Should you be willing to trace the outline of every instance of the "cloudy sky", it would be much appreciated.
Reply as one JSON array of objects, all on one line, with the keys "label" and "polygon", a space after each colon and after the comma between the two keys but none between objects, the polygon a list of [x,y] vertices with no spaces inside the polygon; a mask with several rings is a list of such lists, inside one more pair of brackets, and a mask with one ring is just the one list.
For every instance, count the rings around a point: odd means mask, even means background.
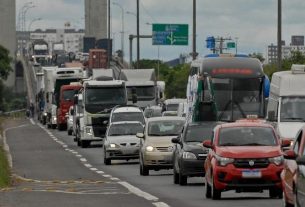
[{"label": "cloudy sky", "polygon": [[[197,0],[197,50],[202,56],[210,52],[206,48],[205,39],[209,36],[230,37],[235,40],[238,37],[238,51],[242,53],[251,53],[255,52],[266,53],[267,47],[270,43],[276,44],[277,40],[277,0]],[[32,0],[36,7],[30,10],[27,14],[27,18],[28,22],[36,17],[44,19],[36,22],[32,25],[32,29],[63,28],[65,22],[70,22],[73,28],[84,28],[84,0]],[[140,34],[151,34],[151,23],[178,23],[189,24],[189,34],[191,38],[192,32],[192,0],[140,0]],[[282,35],[287,44],[290,44],[291,35],[305,35],[305,0],[283,0],[283,18]],[[124,24],[125,22],[125,55],[129,57],[128,50],[129,44],[127,35],[136,33],[136,19],[134,15],[126,14],[127,11],[134,13],[136,12],[136,0],[111,0],[111,2],[116,2],[123,6],[125,13]],[[190,37],[189,41],[189,46],[160,46],[160,59],[167,60],[178,57],[180,53],[188,54],[192,49],[192,41]],[[112,4],[112,29],[115,50],[120,49],[121,11],[118,6]],[[141,42],[141,58],[157,58],[158,50],[158,46],[152,46],[151,39],[143,39]],[[27,0],[17,0],[17,14],[22,6]]]}]

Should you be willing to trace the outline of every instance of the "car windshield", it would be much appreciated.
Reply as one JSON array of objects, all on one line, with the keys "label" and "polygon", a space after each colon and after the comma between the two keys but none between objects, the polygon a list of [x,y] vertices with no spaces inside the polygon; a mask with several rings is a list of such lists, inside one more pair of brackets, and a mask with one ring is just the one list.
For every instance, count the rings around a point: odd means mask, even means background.
[{"label": "car windshield", "polygon": [[305,97],[283,97],[281,102],[280,119],[281,121],[288,122],[301,122],[305,121]]},{"label": "car windshield", "polygon": [[220,146],[276,146],[277,144],[276,138],[272,128],[266,127],[231,127],[227,128],[224,128],[220,129],[218,144]]},{"label": "car windshield", "polygon": [[118,113],[113,113],[112,115],[111,122],[128,121],[138,121],[142,123],[143,125],[145,122],[144,116],[142,112],[120,112]]},{"label": "car windshield", "polygon": [[181,133],[184,123],[184,121],[182,120],[161,120],[157,121],[153,121],[149,123],[148,128],[148,135],[151,136],[171,136],[178,135]]},{"label": "car windshield", "polygon": [[213,89],[217,106],[217,114],[218,120],[225,121],[233,121],[242,118],[246,118],[247,115],[257,115],[261,117],[263,113],[263,109],[262,88],[262,83],[263,83],[261,78],[239,79],[227,79],[213,78]]},{"label": "car windshield", "polygon": [[186,132],[185,131],[184,141],[187,142],[202,142],[205,140],[211,139],[213,129],[214,125],[202,126],[198,125],[200,126],[188,126]]},{"label": "car windshield", "polygon": [[138,133],[143,133],[144,128],[143,127],[140,123],[125,123],[123,124],[112,124],[109,129],[108,134],[108,136],[114,136],[131,135],[136,135]]}]

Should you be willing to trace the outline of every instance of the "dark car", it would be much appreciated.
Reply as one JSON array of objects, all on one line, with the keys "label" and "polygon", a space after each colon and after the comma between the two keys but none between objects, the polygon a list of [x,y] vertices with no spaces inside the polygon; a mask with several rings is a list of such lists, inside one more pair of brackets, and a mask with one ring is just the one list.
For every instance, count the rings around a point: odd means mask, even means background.
[{"label": "dark car", "polygon": [[202,144],[203,140],[211,139],[213,128],[218,124],[215,122],[207,122],[203,123],[190,123],[186,124],[182,133],[178,138],[173,138],[172,141],[175,144],[173,156],[174,182],[175,184],[186,185],[188,177],[201,177],[205,175],[204,166],[204,162],[208,153],[208,149],[203,147]]},{"label": "dark car", "polygon": [[305,125],[297,134],[293,146],[288,150],[284,152],[284,156],[285,160],[284,164],[284,168],[281,174],[283,188],[284,196],[284,206],[286,207],[301,206],[305,206],[304,194],[305,192],[305,172],[304,168],[305,168],[304,164],[305,148]]}]

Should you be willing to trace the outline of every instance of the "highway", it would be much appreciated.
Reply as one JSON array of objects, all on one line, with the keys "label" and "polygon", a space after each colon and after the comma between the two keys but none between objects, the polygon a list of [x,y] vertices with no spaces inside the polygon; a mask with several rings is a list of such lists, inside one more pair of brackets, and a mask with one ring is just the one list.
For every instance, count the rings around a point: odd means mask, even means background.
[{"label": "highway", "polygon": [[237,193],[230,191],[222,194],[222,200],[216,201],[204,198],[204,183],[203,178],[190,178],[187,186],[173,185],[172,170],[151,171],[150,176],[144,177],[139,175],[138,160],[130,161],[113,161],[113,165],[105,166],[103,162],[103,150],[100,143],[94,143],[91,147],[83,149],[76,146],[72,136],[68,136],[66,131],[51,130],[35,121],[27,119],[10,121],[6,126],[6,139],[9,146],[13,162],[13,173],[20,177],[10,190],[0,192],[0,206],[29,206],[33,207],[43,206],[100,206],[101,202],[105,206],[183,206],[194,207],[198,206],[217,207],[227,206],[242,207],[249,207],[266,206],[266,202],[271,206],[281,206],[282,201],[278,199],[269,199],[267,191],[263,193]]}]

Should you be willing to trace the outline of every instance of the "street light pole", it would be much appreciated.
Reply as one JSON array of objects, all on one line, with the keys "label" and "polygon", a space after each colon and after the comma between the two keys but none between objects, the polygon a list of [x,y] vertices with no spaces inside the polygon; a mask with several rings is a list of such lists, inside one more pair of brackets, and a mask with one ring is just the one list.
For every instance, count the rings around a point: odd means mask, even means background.
[{"label": "street light pole", "polygon": [[277,39],[277,70],[280,71],[282,67],[282,33],[281,35],[282,31],[282,0],[278,0],[278,22]]},{"label": "street light pole", "polygon": [[121,19],[122,17],[121,22],[122,20],[121,25],[121,42],[122,58],[122,63],[124,60],[124,8],[119,4],[115,2],[112,3],[115,5],[117,5],[121,10],[122,12]]},{"label": "street light pole", "polygon": [[192,36],[193,40],[193,49],[192,54],[193,60],[195,60],[197,55],[196,48],[196,0],[193,0],[193,38]]},{"label": "street light pole", "polygon": [[29,6],[24,9],[23,16],[23,31],[26,31],[26,14],[28,10],[35,7],[35,5],[31,5],[33,6]]},{"label": "street light pole", "polygon": [[34,22],[42,20],[42,18],[34,18],[36,19],[32,19],[30,23],[29,22],[28,31],[31,31],[31,27]]},{"label": "street light pole", "polygon": [[140,38],[139,23],[139,0],[137,0],[137,69],[139,69],[140,51]]},{"label": "street light pole", "polygon": [[108,40],[107,44],[108,42],[107,49],[108,51],[107,52],[108,62],[107,60],[108,64],[108,68],[110,68],[110,44],[111,34],[110,27],[111,29],[110,20],[111,15],[110,11],[111,13],[110,6],[110,0],[108,0]]}]

